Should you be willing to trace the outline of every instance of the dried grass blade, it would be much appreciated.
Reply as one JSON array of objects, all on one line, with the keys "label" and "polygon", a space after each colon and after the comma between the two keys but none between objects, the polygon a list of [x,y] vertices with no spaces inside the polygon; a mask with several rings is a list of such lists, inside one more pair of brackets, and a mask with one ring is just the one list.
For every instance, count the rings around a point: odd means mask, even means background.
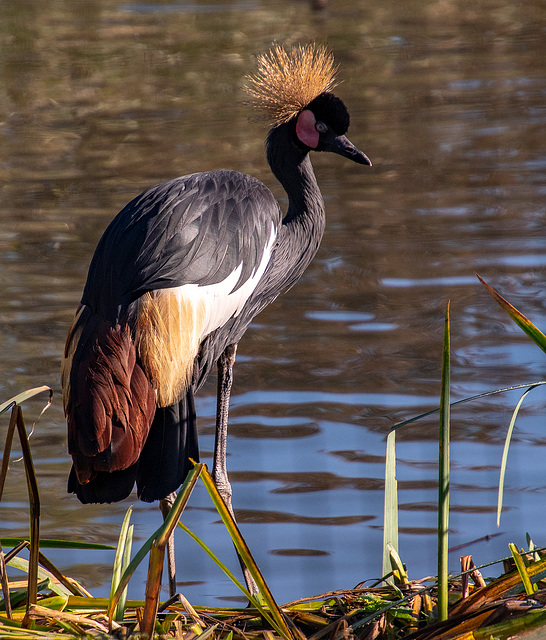
[{"label": "dried grass blade", "polygon": [[[2,497],[8,470],[12,444],[16,426],[16,414],[12,411],[7,431],[0,473],[0,502]],[[13,402],[12,404],[8,406],[13,406]]]},{"label": "dried grass blade", "polygon": [[173,533],[175,527],[189,499],[197,481],[205,467],[203,463],[195,465],[193,469],[189,472],[169,512],[151,545],[148,571],[145,594],[145,605],[140,626],[142,633],[146,634],[151,638],[154,630],[159,604],[159,599],[166,546]]},{"label": "dried grass blade", "polygon": [[213,635],[219,625],[215,624],[210,626],[201,633],[197,635],[194,639],[195,640],[205,640]]},{"label": "dried grass blade", "polygon": [[32,618],[47,618],[70,623],[74,623],[83,628],[90,627],[100,632],[107,633],[108,629],[105,625],[91,618],[67,612],[62,612],[47,608],[38,605],[34,605],[30,608],[29,613]]},{"label": "dried grass blade", "polygon": [[37,395],[44,392],[49,391],[49,400],[45,408],[51,404],[52,394],[53,396],[53,391],[48,385],[44,385],[39,387],[33,388],[20,393],[6,401],[0,404],[0,414],[8,410],[14,406],[20,404]]},{"label": "dried grass blade", "polygon": [[[83,595],[91,597],[88,591],[74,579],[64,576],[51,561],[40,552],[39,557],[39,561],[41,566],[52,575],[53,579],[59,583],[59,585],[55,587],[56,593],[62,589],[67,591],[62,591],[62,593],[67,595],[71,594],[77,596]],[[42,549],[42,539],[40,542],[40,546]]]},{"label": "dried grass blade", "polygon": [[141,632],[146,636],[152,638],[159,604],[159,595],[160,591],[165,552],[165,545],[159,545],[155,539],[150,550],[149,564],[145,592],[145,604],[140,625]]},{"label": "dried grass blade", "polygon": [[[493,602],[518,585],[521,581],[520,575],[517,571],[514,571],[493,582],[489,583],[484,587],[475,591],[467,598],[455,604],[451,612],[453,616],[465,614],[475,611],[484,607]],[[546,560],[531,564],[527,569],[527,574],[531,579],[546,570]]]}]

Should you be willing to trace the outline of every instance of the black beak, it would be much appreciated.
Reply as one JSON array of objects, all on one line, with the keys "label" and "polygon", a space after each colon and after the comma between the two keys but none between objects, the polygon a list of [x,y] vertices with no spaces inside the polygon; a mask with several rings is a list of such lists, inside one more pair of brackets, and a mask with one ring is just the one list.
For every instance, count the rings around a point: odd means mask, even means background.
[{"label": "black beak", "polygon": [[351,143],[347,137],[343,135],[331,136],[329,140],[325,141],[323,145],[323,150],[326,151],[332,152],[345,157],[359,164],[372,166],[372,163],[368,157]]}]

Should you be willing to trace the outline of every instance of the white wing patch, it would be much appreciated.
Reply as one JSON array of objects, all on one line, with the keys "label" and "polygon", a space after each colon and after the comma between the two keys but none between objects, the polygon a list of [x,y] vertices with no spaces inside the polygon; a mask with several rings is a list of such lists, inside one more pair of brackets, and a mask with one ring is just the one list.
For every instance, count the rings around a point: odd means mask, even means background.
[{"label": "white wing patch", "polygon": [[141,360],[155,390],[158,406],[167,406],[177,401],[187,389],[193,374],[193,366],[201,341],[208,335],[223,325],[232,317],[237,317],[254,291],[270,260],[273,245],[276,238],[276,229],[272,224],[270,237],[258,266],[251,277],[234,291],[242,270],[242,264],[223,281],[210,285],[185,284],[179,287],[157,290],[146,294],[139,299],[137,346]]},{"label": "white wing patch", "polygon": [[234,290],[242,271],[242,264],[223,281],[211,285],[201,286],[194,284],[188,284],[171,290],[182,300],[192,300],[196,305],[204,304],[205,310],[205,321],[202,329],[201,340],[220,327],[233,317],[237,317],[257,286],[270,260],[272,247],[276,238],[276,231],[272,224],[271,236],[266,246],[260,263],[252,276],[235,291]]}]

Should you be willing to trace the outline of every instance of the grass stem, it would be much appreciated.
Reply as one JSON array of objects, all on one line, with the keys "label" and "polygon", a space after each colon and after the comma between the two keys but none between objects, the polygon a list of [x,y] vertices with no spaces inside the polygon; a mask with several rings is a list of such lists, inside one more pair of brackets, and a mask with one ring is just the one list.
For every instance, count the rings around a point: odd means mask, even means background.
[{"label": "grass stem", "polygon": [[450,334],[449,305],[448,301],[445,318],[442,366],[440,412],[439,455],[438,519],[438,619],[443,622],[448,616],[448,544],[449,508],[450,458],[449,454],[450,432]]}]

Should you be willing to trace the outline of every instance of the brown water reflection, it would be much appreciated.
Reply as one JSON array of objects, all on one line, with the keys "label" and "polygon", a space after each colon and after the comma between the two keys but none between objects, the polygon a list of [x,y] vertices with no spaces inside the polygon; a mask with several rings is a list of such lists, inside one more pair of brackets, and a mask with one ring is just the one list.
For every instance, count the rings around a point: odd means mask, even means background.
[{"label": "brown water reflection", "polygon": [[[339,91],[352,113],[351,139],[374,160],[370,172],[337,158],[317,156],[313,161],[327,204],[328,227],[321,251],[299,285],[261,314],[241,344],[233,406],[230,459],[236,503],[244,520],[244,534],[280,601],[358,582],[379,575],[384,437],[389,425],[437,405],[442,318],[448,298],[452,305],[454,399],[506,385],[544,378],[543,355],[508,323],[473,278],[475,270],[498,287],[535,322],[544,325],[545,79],[546,19],[542,2],[411,0],[372,3],[338,0],[317,16],[304,1],[119,2],[104,0],[70,3],[29,1],[0,4],[0,400],[43,382],[58,390],[59,362],[66,332],[81,292],[91,254],[107,222],[128,200],[152,183],[195,171],[226,167],[257,175],[285,202],[267,167],[263,153],[264,127],[251,121],[239,85],[253,66],[253,56],[273,42],[328,41],[342,69]],[[517,394],[454,410],[452,545],[459,545],[495,531],[493,508],[502,441]],[[39,422],[32,438],[41,491],[43,536],[115,543],[126,504],[84,507],[63,492],[68,468],[64,423],[58,392],[53,406]],[[537,391],[520,415],[509,462],[502,535],[466,548],[478,563],[505,555],[508,540],[524,544],[526,530],[541,544],[544,532],[543,429],[544,392]],[[400,432],[401,553],[413,578],[434,572],[436,422],[433,418]],[[179,551],[186,594],[196,605],[234,594],[234,589],[181,537]],[[24,470],[14,461],[0,510],[1,535],[25,535],[27,528]],[[204,491],[197,490],[186,522],[231,563],[231,552]],[[113,562],[110,554],[78,555],[51,552],[52,559],[103,594],[109,590],[95,570]],[[214,383],[199,398],[201,444],[205,461],[213,447]],[[136,503],[134,516],[140,541],[160,522],[152,507]],[[132,584],[134,598],[143,594],[142,574]],[[42,408],[36,401],[26,408],[30,422]]]}]

